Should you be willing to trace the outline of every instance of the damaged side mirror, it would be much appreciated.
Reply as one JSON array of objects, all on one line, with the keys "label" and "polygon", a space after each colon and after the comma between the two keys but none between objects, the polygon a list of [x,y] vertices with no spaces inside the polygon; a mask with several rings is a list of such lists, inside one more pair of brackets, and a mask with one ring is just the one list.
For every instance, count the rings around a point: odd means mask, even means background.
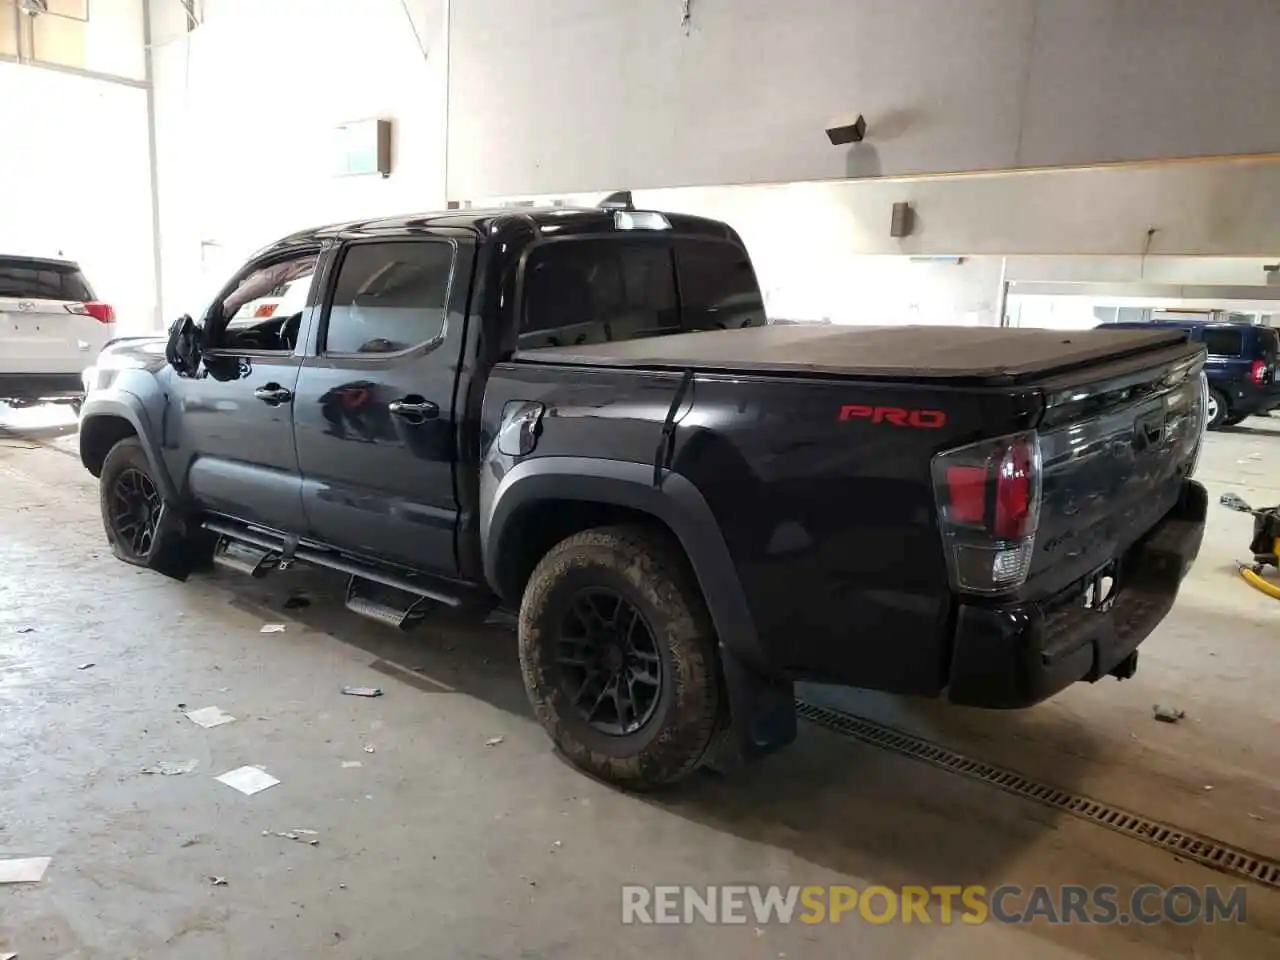
[{"label": "damaged side mirror", "polygon": [[194,377],[200,365],[201,353],[202,331],[189,314],[184,314],[171,324],[166,352],[166,360],[180,376]]}]

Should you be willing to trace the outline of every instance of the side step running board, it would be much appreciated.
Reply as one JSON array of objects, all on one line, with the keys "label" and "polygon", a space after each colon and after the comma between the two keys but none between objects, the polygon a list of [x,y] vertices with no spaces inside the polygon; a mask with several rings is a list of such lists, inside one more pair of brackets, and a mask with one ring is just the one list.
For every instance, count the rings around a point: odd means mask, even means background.
[{"label": "side step running board", "polygon": [[421,620],[430,610],[438,605],[436,601],[422,595],[373,583],[353,574],[348,583],[345,605],[352,612],[397,629],[406,629]]},{"label": "side step running board", "polygon": [[[342,572],[352,578],[347,594],[348,608],[383,622],[400,626],[425,613],[424,599],[456,609],[464,604],[461,597],[325,550],[299,546],[293,551],[292,560]],[[226,541],[235,541],[234,546],[248,549],[234,551],[234,560],[218,560],[219,549],[215,554],[215,563],[259,577],[275,568],[284,557],[286,548],[284,538],[259,529],[249,530],[223,521],[205,521],[202,527],[220,536],[219,547]],[[361,594],[356,580],[366,581],[419,598],[407,607],[388,605]],[[371,608],[381,608],[381,614],[365,613]],[[256,564],[251,564],[249,558],[261,554]]]}]

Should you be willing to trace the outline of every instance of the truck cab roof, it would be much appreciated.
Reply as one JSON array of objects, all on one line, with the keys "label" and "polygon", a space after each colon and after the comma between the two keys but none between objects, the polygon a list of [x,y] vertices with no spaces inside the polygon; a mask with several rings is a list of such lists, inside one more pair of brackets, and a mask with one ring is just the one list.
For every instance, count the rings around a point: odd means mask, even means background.
[{"label": "truck cab roof", "polygon": [[699,235],[738,241],[737,233],[722,222],[691,215],[608,207],[594,208],[544,207],[461,209],[349,221],[311,228],[290,235],[265,249],[264,253],[276,247],[282,250],[326,241],[374,237],[408,236],[435,229],[466,229],[482,236],[498,232],[506,224],[528,224],[539,234],[571,235],[604,234],[619,232],[668,232],[685,235]]}]

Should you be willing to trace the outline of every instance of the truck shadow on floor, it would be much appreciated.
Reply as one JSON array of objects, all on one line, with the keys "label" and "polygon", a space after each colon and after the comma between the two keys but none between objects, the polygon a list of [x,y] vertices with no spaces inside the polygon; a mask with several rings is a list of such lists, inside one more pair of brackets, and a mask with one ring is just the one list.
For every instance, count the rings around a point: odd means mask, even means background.
[{"label": "truck shadow on floor", "polygon": [[505,711],[533,720],[522,683],[515,637],[508,627],[485,623],[483,615],[457,614],[445,608],[432,611],[421,623],[404,632],[374,623],[345,609],[342,578],[327,571],[301,566],[254,581],[232,574],[201,574],[215,579],[233,594],[232,605],[268,622],[291,621],[369,653],[373,668],[427,693],[456,692],[475,697]]},{"label": "truck shadow on floor", "polygon": [[[343,608],[341,581],[325,571],[296,568],[260,581],[217,575],[218,581],[233,592],[233,605],[267,621],[291,620],[367,652],[372,666],[430,695],[448,690],[471,696],[533,722],[520,674],[516,637],[511,624],[477,622],[477,618],[437,612],[409,632],[399,632],[362,619]],[[954,776],[843,738],[803,723],[797,745],[747,767],[695,777],[690,784],[660,795],[657,801],[692,813],[714,796],[715,817],[738,818],[756,811],[761,829],[790,829],[799,853],[840,870],[852,866],[841,862],[841,846],[832,841],[843,834],[866,840],[847,807],[851,794],[865,795],[865,782],[900,782],[900,771],[885,779],[884,769],[929,770],[929,776],[958,782]],[[952,726],[962,727],[962,711],[932,702],[832,688],[837,700],[802,686],[800,696],[866,716],[947,743]],[[1071,790],[1097,760],[1101,748],[1081,725],[1065,724],[1055,741],[1056,785]],[[833,832],[828,825],[815,832],[800,827],[815,815],[814,799],[828,798],[847,826]],[[1002,714],[1002,737],[1034,744],[1042,729],[1033,735],[1017,713]],[[1034,834],[1050,828],[1057,814],[1039,811],[1023,821]],[[885,801],[900,807],[906,798],[893,790]],[[999,791],[973,784],[983,798]],[[933,803],[928,795],[917,799],[927,807]],[[428,682],[415,683],[406,671]],[[805,785],[797,795],[797,779]]]},{"label": "truck shadow on floor", "polygon": [[1269,418],[1252,418],[1239,424],[1220,427],[1216,432],[1229,435],[1242,435],[1259,437],[1280,435],[1280,419],[1267,417]]}]

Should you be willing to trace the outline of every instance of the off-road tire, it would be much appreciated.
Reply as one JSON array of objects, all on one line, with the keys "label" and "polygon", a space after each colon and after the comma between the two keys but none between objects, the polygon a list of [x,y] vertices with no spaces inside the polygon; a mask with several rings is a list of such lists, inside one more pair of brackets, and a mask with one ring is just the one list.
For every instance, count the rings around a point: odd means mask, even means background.
[{"label": "off-road tire", "polygon": [[160,489],[141,443],[137,437],[127,437],[116,443],[105,458],[99,479],[100,506],[105,534],[115,556],[126,563],[150,569],[182,581],[194,570],[206,566],[212,557],[213,538],[204,530],[189,531],[187,523],[172,504],[163,501],[150,546],[143,551],[135,550],[118,531],[112,515],[112,492],[121,475],[133,470],[146,477],[156,490]]},{"label": "off-road tire", "polygon": [[[715,633],[698,587],[678,545],[665,533],[638,526],[595,528],[572,535],[552,548],[537,565],[524,591],[518,626],[520,660],[526,691],[539,721],[565,756],[578,767],[606,781],[633,790],[651,789],[674,783],[692,772],[703,760],[717,728],[720,699]],[[613,736],[591,727],[569,701],[556,660],[557,637],[569,604],[582,588],[604,588],[619,594],[639,611],[656,642],[664,676],[653,715],[638,731]]]}]

